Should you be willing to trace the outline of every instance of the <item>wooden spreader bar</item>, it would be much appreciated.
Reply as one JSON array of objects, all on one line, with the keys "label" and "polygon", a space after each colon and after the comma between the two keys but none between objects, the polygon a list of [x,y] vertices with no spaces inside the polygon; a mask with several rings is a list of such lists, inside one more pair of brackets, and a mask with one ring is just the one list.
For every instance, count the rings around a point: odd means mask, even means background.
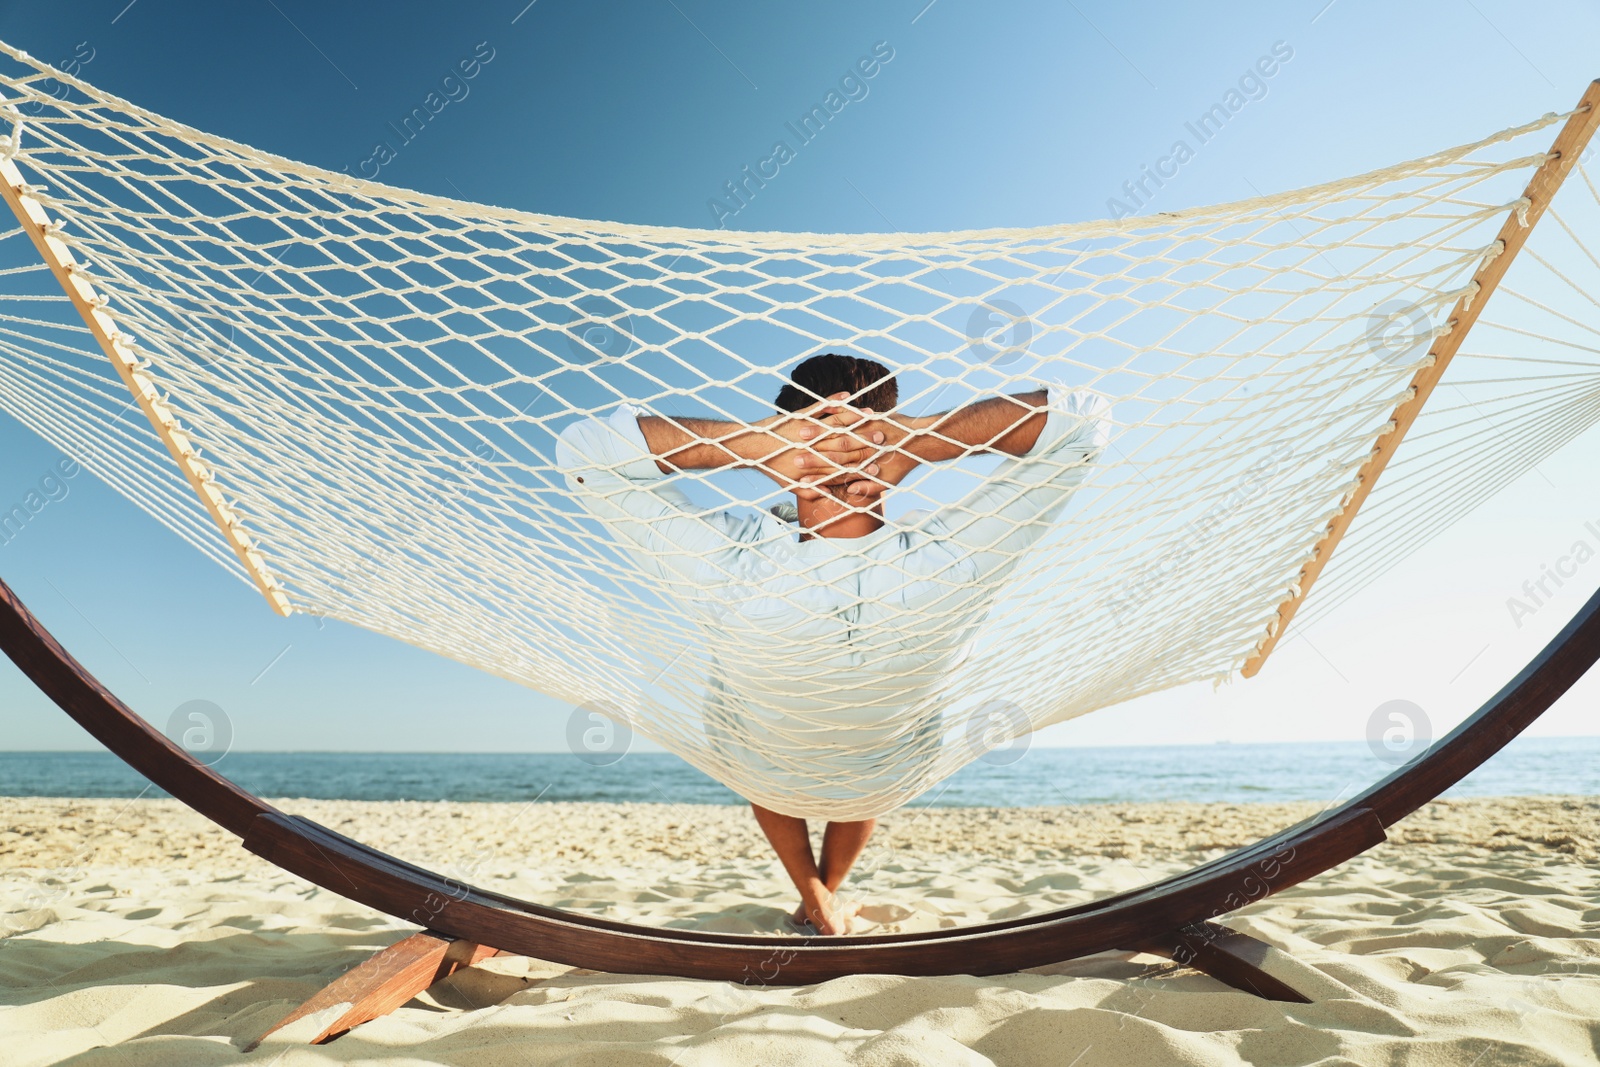
[{"label": "wooden spreader bar", "polygon": [[1568,174],[1573,169],[1600,123],[1600,80],[1593,81],[1558,135],[1546,160],[1535,172],[1522,195],[1525,201],[1510,209],[1495,243],[1452,310],[1448,331],[1435,339],[1430,350],[1431,361],[1416,371],[1407,394],[1390,416],[1390,428],[1380,434],[1369,456],[1359,470],[1355,486],[1315,546],[1312,557],[1302,567],[1293,591],[1279,606],[1270,629],[1240,672],[1246,678],[1253,677],[1281,640],[1293,618],[1457,352]]},{"label": "wooden spreader bar", "polygon": [[[244,569],[276,613],[285,616],[293,612],[281,585],[271,576],[265,561],[214,480],[213,472],[198,453],[191,438],[161,396],[153,380],[106,308],[106,302],[80,270],[70,247],[59,237],[60,223],[50,219],[39,201],[29,194],[29,188],[13,159],[0,155],[0,192],[96,341],[213,519]],[[10,139],[20,138],[21,124],[17,124]]]}]

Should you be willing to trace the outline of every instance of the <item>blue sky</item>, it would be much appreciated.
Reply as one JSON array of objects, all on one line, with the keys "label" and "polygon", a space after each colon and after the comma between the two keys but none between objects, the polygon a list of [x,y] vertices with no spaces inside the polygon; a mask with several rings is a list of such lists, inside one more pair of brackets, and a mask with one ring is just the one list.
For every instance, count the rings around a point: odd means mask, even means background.
[{"label": "blue sky", "polygon": [[[1353,0],[1189,6],[1092,1],[982,4],[967,0],[736,6],[689,0],[314,4],[298,0],[248,0],[227,4],[81,0],[71,5],[0,4],[0,38],[50,62],[92,55],[80,75],[150,110],[281,155],[370,177],[379,141],[399,146],[376,169],[387,184],[548,214],[686,226],[710,226],[725,189],[866,56],[889,54],[837,118],[726,224],[744,230],[913,231],[1095,219],[1255,63],[1276,50],[1277,68],[1219,136],[1201,147],[1149,206],[1150,211],[1237,199],[1345,176],[1475,138],[1572,103],[1599,68],[1600,13],[1590,4],[1549,2],[1536,19],[1504,0],[1394,4]],[[0,551],[0,572],[89,667],[154,722],[190,699],[209,699],[227,710],[242,749],[556,750],[564,745],[567,708],[538,694],[350,627],[272,616],[252,591],[209,563],[86,474]],[[1519,628],[1506,621],[1505,598],[1583,531],[1598,447],[1591,434],[1442,539],[1437,548],[1285,649],[1259,681],[1214,692],[1192,688],[1046,731],[1048,744],[1356,738],[1383,700],[1416,699],[1443,727],[1496,687],[1581,603],[1583,579]],[[1,745],[21,749],[95,746],[8,665],[0,668]],[[61,457],[18,425],[0,421],[0,505],[21,499]],[[473,79],[421,134],[404,144],[393,127],[464,58],[489,55]],[[1599,733],[1589,687],[1538,728],[1545,733]]]}]

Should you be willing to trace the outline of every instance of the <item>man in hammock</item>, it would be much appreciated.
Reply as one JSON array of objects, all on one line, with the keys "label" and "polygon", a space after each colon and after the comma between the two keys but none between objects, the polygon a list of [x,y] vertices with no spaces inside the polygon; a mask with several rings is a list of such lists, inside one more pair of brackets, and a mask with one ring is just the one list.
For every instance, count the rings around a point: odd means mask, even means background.
[{"label": "man in hammock", "polygon": [[[771,806],[752,800],[753,813],[802,897],[793,919],[824,934],[847,933],[859,906],[835,894],[876,828],[868,814],[938,753],[940,682],[961,659],[1000,585],[1025,550],[1044,536],[1106,442],[1106,403],[1094,393],[1053,387],[984,399],[941,414],[913,418],[897,413],[898,386],[886,367],[868,359],[827,353],[799,364],[775,401],[780,413],[753,423],[657,416],[624,404],[608,420],[582,419],[561,433],[556,458],[573,493],[667,592],[701,616],[713,652],[704,730],[732,776],[756,784]],[[957,503],[915,520],[886,518],[883,495],[920,465],[986,454],[1008,457],[992,475]],[[794,496],[793,508],[748,514],[697,508],[673,482],[680,473],[755,468]],[[828,817],[820,859],[813,856],[805,815]]]}]

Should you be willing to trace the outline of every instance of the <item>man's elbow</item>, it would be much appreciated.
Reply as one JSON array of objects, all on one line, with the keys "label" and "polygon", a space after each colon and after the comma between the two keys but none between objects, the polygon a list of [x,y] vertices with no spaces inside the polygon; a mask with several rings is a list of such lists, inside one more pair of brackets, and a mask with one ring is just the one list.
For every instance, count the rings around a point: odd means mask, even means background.
[{"label": "man's elbow", "polygon": [[597,434],[607,431],[605,425],[592,417],[573,421],[558,434],[555,447],[555,468],[572,483],[583,484],[587,473],[596,469],[599,453]]},{"label": "man's elbow", "polygon": [[1065,406],[1079,424],[1078,430],[1073,436],[1079,446],[1087,451],[1091,462],[1109,445],[1114,425],[1112,419],[1113,410],[1111,402],[1103,395],[1091,389],[1081,389],[1075,391],[1066,398]]}]

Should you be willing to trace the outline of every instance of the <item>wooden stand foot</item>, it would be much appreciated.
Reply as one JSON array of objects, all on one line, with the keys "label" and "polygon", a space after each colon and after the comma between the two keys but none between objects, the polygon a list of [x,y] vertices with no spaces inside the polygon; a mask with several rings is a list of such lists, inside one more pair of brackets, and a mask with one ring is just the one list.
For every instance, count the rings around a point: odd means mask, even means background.
[{"label": "wooden stand foot", "polygon": [[1279,979],[1267,973],[1260,966],[1270,946],[1255,938],[1209,921],[1203,921],[1126,947],[1130,951],[1140,951],[1162,956],[1205,973],[1232,987],[1270,1000],[1298,1003],[1311,1003],[1310,999]]},{"label": "wooden stand foot", "polygon": [[246,1053],[254,1049],[271,1034],[300,1019],[338,1005],[347,1005],[347,1010],[311,1040],[312,1045],[326,1043],[362,1023],[386,1015],[461,968],[468,967],[499,953],[494,948],[425,931],[412,935],[371,956],[333,981],[245,1048]]}]

